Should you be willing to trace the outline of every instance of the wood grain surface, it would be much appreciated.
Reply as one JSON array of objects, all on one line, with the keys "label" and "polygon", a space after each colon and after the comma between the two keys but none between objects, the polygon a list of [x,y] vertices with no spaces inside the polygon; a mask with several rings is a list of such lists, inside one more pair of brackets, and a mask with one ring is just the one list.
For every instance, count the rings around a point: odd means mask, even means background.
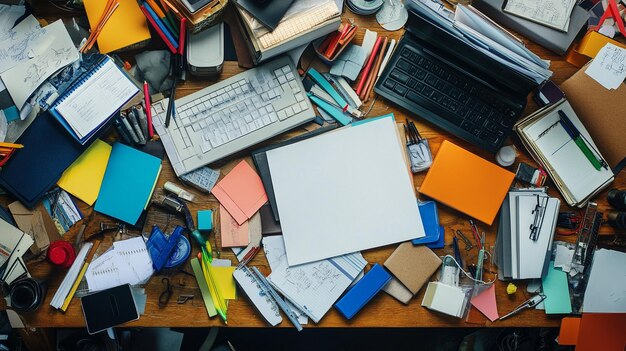
[{"label": "wood grain surface", "polygon": [[[347,320],[332,308],[319,324],[309,323],[307,327],[473,327],[481,326],[518,327],[559,326],[560,316],[548,317],[542,310],[528,310],[504,321],[491,323],[479,313],[472,313],[469,322],[432,312],[421,306],[424,288],[407,306],[384,293],[380,293],[351,320]],[[202,303],[195,279],[181,272],[174,271],[153,276],[146,286],[148,300],[144,315],[138,320],[126,325],[152,327],[162,326],[188,327],[224,326],[223,322],[217,317],[209,319]],[[72,301],[66,313],[62,313],[50,307],[49,303],[65,274],[65,270],[53,267],[41,258],[28,262],[28,268],[34,277],[46,279],[49,287],[45,302],[36,312],[22,315],[27,326],[40,328],[85,326],[83,316],[78,298]],[[434,154],[443,140],[449,140],[495,163],[494,155],[469,144],[424,121],[409,111],[397,108],[378,97],[369,117],[393,112],[398,122],[407,119],[415,122],[421,134],[429,140]],[[230,302],[228,310],[228,327],[266,327],[264,322],[245,297],[239,296],[238,300]],[[439,205],[440,220],[446,231],[445,238],[446,248],[434,251],[439,255],[450,253],[453,231],[459,229],[470,235],[468,217],[445,206]],[[525,39],[526,45],[543,59],[550,60],[555,82],[559,84],[576,72],[577,68],[567,63],[564,59]],[[242,71],[236,62],[226,62],[219,78],[207,80],[192,78],[180,84],[177,90],[177,98],[182,97]],[[501,315],[507,313],[530,296],[525,290],[526,284],[521,281],[515,282],[519,290],[510,296],[505,293],[506,284],[498,280],[496,287],[498,310]],[[374,16],[361,17],[345,9],[344,20],[353,20],[360,27],[354,42],[361,43],[366,28],[376,31],[381,35],[399,39],[404,31],[387,32],[378,25]],[[243,158],[251,164],[248,149],[211,166],[221,170],[221,179]],[[383,263],[397,245],[390,246],[364,251],[363,255],[370,264]],[[190,190],[197,194],[197,201],[189,206],[192,212],[204,209],[217,210],[219,206],[214,196],[201,194],[194,190]],[[167,306],[159,309],[158,298],[163,288],[162,277],[168,277],[174,285],[174,292]],[[36,13],[50,21],[66,15],[40,1],[41,6],[35,6]],[[320,69],[329,70],[315,56],[313,50],[308,48],[301,61],[301,67],[305,69],[312,65]],[[179,184],[166,157],[157,187],[161,187],[168,180]],[[535,164],[518,140],[513,137],[507,144],[515,144],[519,151],[519,156],[510,170],[514,171],[519,161]],[[276,142],[318,127],[311,123],[279,136],[263,144]],[[85,231],[86,238],[94,234],[101,221],[112,222],[110,218],[97,214]],[[487,247],[493,248],[498,221],[491,227],[479,224],[479,229],[487,232]],[[256,266],[265,274],[269,273],[268,264],[262,252],[252,260],[251,265]],[[609,209],[605,191],[596,197],[601,212]],[[185,304],[176,304],[177,295],[195,293],[195,298]],[[614,186],[622,189],[626,188],[626,174],[622,171],[616,178]],[[601,230],[607,242],[612,240],[614,229],[604,224]],[[81,224],[77,224],[64,236],[72,243]],[[528,105],[523,114],[528,115],[538,108],[529,96]],[[220,241],[219,224],[209,238],[212,244]],[[423,180],[425,172],[413,176],[414,185],[418,189]],[[221,250],[221,257],[237,261],[229,249]],[[77,200],[86,218],[93,209]],[[552,182],[548,181],[550,195],[561,197]],[[555,240],[575,241],[575,237],[556,235]],[[1,196],[0,201],[5,205],[13,200],[8,196]],[[104,249],[110,245],[112,236],[108,235],[103,244]],[[465,259],[470,262],[475,261],[475,249]],[[291,327],[287,319],[283,317],[282,327]],[[182,268],[191,273],[191,266],[187,262]],[[116,136],[112,133],[105,140],[112,141]],[[495,267],[488,264],[487,271],[496,271]],[[562,203],[561,210],[572,210]],[[144,231],[149,231],[151,224],[147,222]],[[492,279],[494,275],[487,273],[486,278]],[[193,251],[198,252],[195,243]],[[354,177],[367,176],[355,174]]]}]

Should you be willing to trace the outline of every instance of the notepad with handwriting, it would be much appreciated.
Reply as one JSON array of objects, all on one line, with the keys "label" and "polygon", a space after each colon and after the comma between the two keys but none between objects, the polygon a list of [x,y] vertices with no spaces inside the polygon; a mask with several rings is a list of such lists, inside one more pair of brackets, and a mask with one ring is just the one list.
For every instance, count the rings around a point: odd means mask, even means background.
[{"label": "notepad with handwriting", "polygon": [[107,121],[124,105],[138,93],[139,89],[109,57],[105,58],[55,102],[51,108],[51,112],[76,140],[84,144],[93,136],[106,125]]},{"label": "notepad with handwriting", "polygon": [[333,258],[289,267],[286,258],[285,244],[282,236],[268,236],[263,239],[264,250],[272,271],[268,278],[273,287],[307,315],[317,324],[321,319],[364,268],[367,263],[359,252]]}]

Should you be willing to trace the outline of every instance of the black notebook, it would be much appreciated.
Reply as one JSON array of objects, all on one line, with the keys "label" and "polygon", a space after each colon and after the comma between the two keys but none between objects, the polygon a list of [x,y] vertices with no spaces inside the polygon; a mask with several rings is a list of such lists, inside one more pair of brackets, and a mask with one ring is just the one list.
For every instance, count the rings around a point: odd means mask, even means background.
[{"label": "black notebook", "polygon": [[241,8],[245,10],[267,28],[272,31],[276,28],[283,17],[294,0],[235,0],[235,3]]}]

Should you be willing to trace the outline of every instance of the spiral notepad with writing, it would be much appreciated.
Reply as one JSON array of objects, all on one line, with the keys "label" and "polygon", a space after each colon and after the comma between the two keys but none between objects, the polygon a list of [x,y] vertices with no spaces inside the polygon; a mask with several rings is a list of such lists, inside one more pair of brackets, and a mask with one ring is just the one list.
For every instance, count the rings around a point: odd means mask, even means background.
[{"label": "spiral notepad with writing", "polygon": [[263,317],[270,325],[274,326],[278,324],[283,320],[279,312],[279,307],[269,294],[263,289],[250,270],[245,266],[240,269],[236,269],[232,275],[238,284],[244,291],[253,304]]},{"label": "spiral notepad with writing", "polygon": [[153,273],[152,261],[142,237],[136,237],[131,239],[115,242],[113,247],[92,261],[85,275],[90,291],[98,291],[124,284],[138,285],[144,283]]},{"label": "spiral notepad with writing", "polygon": [[105,126],[115,113],[138,93],[139,89],[113,61],[107,56],[89,72],[77,82],[63,95],[55,101],[50,110],[53,115],[72,136],[83,145],[93,136]]}]

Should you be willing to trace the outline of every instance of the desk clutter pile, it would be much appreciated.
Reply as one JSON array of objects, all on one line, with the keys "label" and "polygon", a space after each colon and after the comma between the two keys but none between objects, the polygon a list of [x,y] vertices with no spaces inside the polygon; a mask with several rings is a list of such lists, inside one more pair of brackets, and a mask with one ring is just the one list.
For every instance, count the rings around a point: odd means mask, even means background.
[{"label": "desk clutter pile", "polygon": [[[84,0],[88,30],[60,20],[45,25],[20,5],[0,5],[0,184],[10,205],[0,220],[0,274],[8,307],[21,313],[39,310],[48,293],[51,307],[63,314],[73,302],[81,305],[89,334],[141,318],[149,298],[144,287],[152,279],[165,286],[158,305],[165,309],[172,292],[168,272],[182,270],[194,276],[208,317],[229,320],[229,301],[246,297],[270,326],[279,325],[285,316],[299,331],[309,320],[318,324],[333,307],[348,321],[356,317],[381,290],[406,305],[423,290],[422,307],[471,322],[479,311],[494,324],[531,308],[543,309],[547,315],[575,315],[564,319],[559,343],[586,349],[601,325],[624,324],[626,316],[626,280],[619,277],[626,264],[626,253],[597,246],[600,227],[607,222],[618,232],[626,230],[626,189],[611,189],[607,199],[614,208],[606,222],[594,199],[610,186],[626,163],[626,133],[624,119],[626,46],[611,37],[626,34],[616,1],[546,2],[554,13],[546,15],[527,1],[477,0],[473,5],[446,6],[436,0],[346,2],[353,13],[374,14],[384,29],[408,29],[399,41],[353,24],[342,0],[249,1],[121,0]],[[568,62],[582,68],[559,86],[551,81],[550,65],[487,16],[525,35],[558,54],[568,53]],[[240,65],[250,69],[176,100],[176,86],[190,74],[206,78],[219,74],[230,44]],[[392,113],[374,117],[369,115],[378,98],[394,103],[450,134],[450,140],[428,141],[413,122]],[[47,286],[45,276],[31,276],[28,265],[54,265],[65,272],[60,286]],[[508,295],[522,294],[530,298],[513,311],[498,311],[495,291],[505,286]],[[361,251],[399,243],[385,262],[367,262]],[[442,206],[464,218],[465,228],[445,228],[438,213]],[[299,69],[300,57],[310,44],[322,64]],[[495,154],[496,164],[458,145],[458,138]],[[302,125],[308,132],[280,142],[256,145]],[[626,340],[605,329],[605,350],[624,348]],[[541,109],[520,119],[531,91]],[[271,274],[248,263],[263,250]],[[252,156],[221,169],[214,167],[243,153]],[[518,153],[527,152],[538,165],[514,161]],[[506,143],[514,131],[526,150]],[[485,231],[496,225],[497,239],[488,243]],[[555,240],[564,234],[577,234],[576,243]],[[121,59],[129,49],[141,52],[128,62]],[[232,249],[234,261],[221,257],[225,248]],[[108,217],[93,233],[93,219]],[[111,234],[115,238],[110,248],[101,245]],[[577,44],[572,44],[579,32],[587,32]],[[48,262],[30,260],[44,254]],[[148,45],[165,48],[145,52]],[[364,32],[361,45],[354,42]]]}]

